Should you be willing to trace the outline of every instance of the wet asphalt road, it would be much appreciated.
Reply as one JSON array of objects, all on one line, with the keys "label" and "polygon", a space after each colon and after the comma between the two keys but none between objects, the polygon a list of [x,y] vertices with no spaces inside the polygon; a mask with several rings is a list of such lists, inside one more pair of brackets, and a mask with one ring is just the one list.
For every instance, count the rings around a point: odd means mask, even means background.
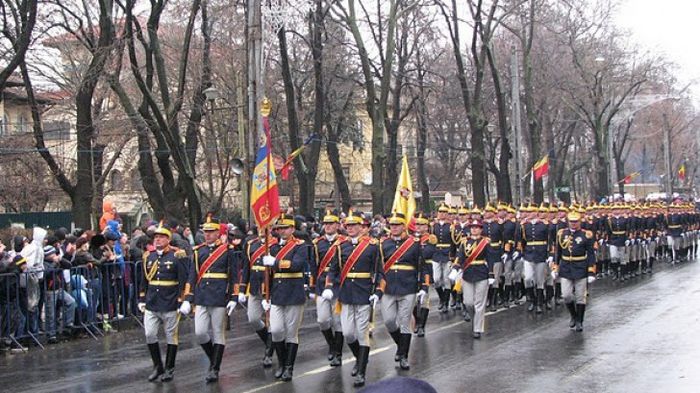
[{"label": "wet asphalt road", "polygon": [[[697,332],[700,321],[700,263],[694,262],[673,266],[664,264],[651,276],[643,276],[626,283],[614,283],[608,279],[598,280],[593,286],[583,334],[568,329],[568,314],[563,305],[541,315],[529,313],[521,306],[487,314],[487,333],[479,340],[472,340],[469,325],[453,312],[445,315],[431,312],[425,338],[413,338],[410,355],[411,371],[400,371],[393,359],[395,347],[378,317],[367,374],[368,383],[397,375],[411,376],[428,382],[441,392],[700,392],[700,336]],[[146,382],[151,365],[140,329],[113,334],[97,341],[86,339],[50,346],[46,350],[32,349],[26,354],[0,356],[1,391],[14,392],[295,392],[352,392],[352,356],[346,346],[343,368],[333,369],[327,366],[325,342],[317,328],[313,308],[308,306],[300,336],[300,346],[293,382],[277,382],[273,376],[274,370],[261,367],[262,344],[245,322],[243,310],[236,309],[233,329],[229,334],[219,384],[204,385],[207,364],[202,350],[194,343],[191,320],[181,324],[175,381],[167,384]]]}]

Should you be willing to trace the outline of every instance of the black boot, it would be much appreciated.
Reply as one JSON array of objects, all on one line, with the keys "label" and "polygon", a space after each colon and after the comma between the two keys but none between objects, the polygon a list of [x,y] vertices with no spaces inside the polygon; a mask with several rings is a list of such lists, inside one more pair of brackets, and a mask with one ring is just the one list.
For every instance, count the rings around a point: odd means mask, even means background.
[{"label": "black boot", "polygon": [[438,295],[438,301],[439,305],[438,307],[438,311],[442,312],[444,309],[444,303],[443,298],[444,300],[444,293],[443,295],[444,289],[440,287],[441,288],[435,288],[436,292]]},{"label": "black boot", "polygon": [[555,282],[555,289],[554,287],[555,292],[554,293],[555,305],[559,305],[562,303],[561,288],[561,283],[557,282],[556,284]]},{"label": "black boot", "polygon": [[213,347],[212,365],[211,366],[208,374],[205,379],[206,383],[210,383],[218,381],[220,367],[222,360],[225,346],[220,344],[214,344]]},{"label": "black boot", "polygon": [[577,319],[575,327],[576,327],[576,331],[579,332],[583,331],[583,323],[586,306],[585,304],[576,304],[576,309]]},{"label": "black boot", "polygon": [[547,310],[551,310],[552,308],[552,303],[554,296],[554,287],[549,285],[547,285],[545,289],[546,289],[545,305]]},{"label": "black boot", "polygon": [[425,327],[427,320],[429,312],[429,309],[425,308],[420,308],[419,312],[418,312],[420,316],[420,324],[418,325],[417,334],[418,337],[424,337],[425,333]]},{"label": "black boot", "polygon": [[342,351],[344,339],[342,332],[335,332],[334,341],[334,356],[330,363],[330,367],[338,367],[342,365]]},{"label": "black boot", "polygon": [[652,274],[653,270],[653,265],[655,258],[656,257],[650,257],[648,266],[647,271],[648,274]]},{"label": "black boot", "polygon": [[573,329],[575,326],[577,322],[577,314],[576,307],[574,302],[569,302],[571,303],[566,303],[566,306],[571,316],[569,327]]},{"label": "black boot", "polygon": [[161,378],[161,382],[168,382],[173,379],[174,373],[175,362],[177,351],[178,346],[176,345],[168,344],[166,351],[166,358],[165,371]]},{"label": "black boot", "polygon": [[205,344],[201,344],[201,346],[207,356],[210,363],[210,370],[213,363],[213,353],[214,349],[211,340]]},{"label": "black boot", "polygon": [[410,366],[408,360],[408,355],[410,347],[410,343],[412,335],[410,334],[401,334],[400,343],[400,349],[401,353],[399,363],[400,368],[403,370],[409,370]]},{"label": "black boot", "polygon": [[420,311],[419,313],[420,307],[418,303],[417,302],[412,311],[412,314],[414,318],[415,321],[414,332],[412,333],[416,334],[418,332],[418,328],[420,324]]},{"label": "black boot", "polygon": [[[453,290],[452,290],[448,293],[450,293],[451,301],[449,305],[449,308],[454,309],[456,308],[457,302],[457,292]],[[449,299],[448,300],[449,302]]]},{"label": "black boot", "polygon": [[293,376],[293,370],[299,344],[291,343],[286,344],[286,359],[284,371],[281,377],[282,381],[291,381]]},{"label": "black boot", "polygon": [[539,314],[543,313],[543,309],[542,306],[544,302],[544,289],[537,288],[536,290],[535,303],[535,311],[538,315]]},{"label": "black boot", "polygon": [[508,285],[507,284],[504,288],[504,293],[503,307],[506,308],[510,308],[510,304],[512,300],[512,286]]},{"label": "black boot", "polygon": [[321,331],[328,346],[328,351],[327,358],[329,361],[333,359],[334,334],[331,328],[324,330]]},{"label": "black boot", "polygon": [[284,341],[274,342],[273,341],[272,345],[277,355],[278,363],[278,367],[274,375],[277,379],[281,378],[284,372],[285,365],[286,359],[286,345]]},{"label": "black boot", "polygon": [[390,331],[390,335],[397,346],[397,349],[395,354],[394,361],[397,362],[400,360],[400,354],[401,356],[400,349],[400,342],[401,336],[400,329],[395,330],[397,331],[391,332]]},{"label": "black boot", "polygon": [[624,282],[627,278],[627,265],[622,265],[621,263],[620,268],[620,272],[619,277],[620,282]]},{"label": "black boot", "polygon": [[513,303],[517,306],[521,304],[522,292],[522,286],[521,282],[516,282],[514,283],[513,292]]},{"label": "black boot", "polygon": [[498,293],[496,288],[490,288],[490,299],[491,299],[489,311],[493,312],[497,311],[497,299]]},{"label": "black boot", "polygon": [[356,359],[355,364],[352,370],[351,374],[353,377],[357,375],[359,370],[360,363],[361,361],[359,355],[359,350],[360,348],[359,341],[355,341],[351,343],[348,343],[348,346]]},{"label": "black boot", "polygon": [[353,384],[355,387],[359,387],[364,386],[365,382],[365,375],[368,361],[369,353],[369,346],[359,346],[358,353],[358,371],[355,377]]},{"label": "black boot", "polygon": [[619,278],[619,267],[620,265],[616,263],[611,263],[612,279],[613,281],[617,281]]},{"label": "black boot", "polygon": [[152,344],[148,344],[148,347],[153,364],[154,367],[152,373],[149,375],[148,380],[150,383],[156,380],[162,375],[164,371],[161,356],[159,345],[157,342]]},{"label": "black boot", "polygon": [[256,331],[256,333],[265,345],[265,350],[264,357],[262,362],[264,368],[268,368],[272,366],[272,355],[274,351],[272,347],[271,334],[268,333],[266,328],[263,328]]},{"label": "black boot", "polygon": [[535,296],[535,292],[534,287],[529,287],[531,288],[526,288],[527,297],[528,301],[528,306],[527,311],[532,312],[535,308],[536,299]]}]

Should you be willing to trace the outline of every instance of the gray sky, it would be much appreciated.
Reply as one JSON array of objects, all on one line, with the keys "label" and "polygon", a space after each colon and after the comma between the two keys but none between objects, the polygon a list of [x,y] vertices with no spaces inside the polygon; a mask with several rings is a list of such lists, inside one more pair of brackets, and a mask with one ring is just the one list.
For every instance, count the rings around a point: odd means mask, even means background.
[{"label": "gray sky", "polygon": [[662,53],[670,60],[678,64],[678,75],[680,82],[684,85],[691,81],[695,82],[691,88],[696,104],[700,104],[700,1],[690,0],[625,0],[619,8],[616,20],[617,24],[631,32],[633,40],[646,48]]}]

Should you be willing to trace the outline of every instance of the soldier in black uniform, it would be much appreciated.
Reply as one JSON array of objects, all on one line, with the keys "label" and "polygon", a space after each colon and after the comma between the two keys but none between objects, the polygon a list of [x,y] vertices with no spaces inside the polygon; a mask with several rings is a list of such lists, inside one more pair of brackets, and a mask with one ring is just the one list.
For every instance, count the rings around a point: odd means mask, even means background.
[{"label": "soldier in black uniform", "polygon": [[344,338],[356,359],[352,374],[355,378],[354,386],[363,386],[365,382],[365,376],[369,354],[369,326],[372,309],[382,296],[386,284],[383,278],[382,256],[379,242],[366,234],[362,234],[363,216],[350,210],[347,215],[344,222],[348,237],[338,245],[339,249],[338,257],[333,259],[330,270],[326,279],[326,290],[321,294],[329,300],[334,296],[333,287],[338,286],[338,299],[341,310],[341,321]]},{"label": "soldier in black uniform", "polygon": [[[520,278],[515,276],[514,265],[514,260],[519,257],[519,253],[515,248],[515,241],[516,229],[518,225],[515,216],[516,210],[512,207],[508,205],[506,209],[507,213],[506,218],[503,224],[503,231],[504,251],[507,255],[506,261],[504,265],[504,305],[507,309],[510,305],[510,302],[516,300],[515,294],[519,292]],[[518,288],[517,292],[514,288]]]},{"label": "soldier in black uniform", "polygon": [[[436,250],[437,239],[435,235],[429,233],[430,227],[430,220],[424,213],[420,212],[415,214],[416,230],[416,236],[420,239],[423,261],[426,265],[426,272],[430,284],[433,284],[432,275],[433,256]],[[416,321],[416,327],[414,332],[419,337],[425,336],[425,327],[429,313],[430,303],[430,298],[429,293],[423,297],[422,302],[418,302],[414,309],[414,314]]]},{"label": "soldier in black uniform", "polygon": [[196,304],[195,319],[195,336],[210,361],[210,365],[205,381],[209,383],[217,381],[225,346],[225,333],[228,315],[232,313],[235,308],[238,297],[234,291],[235,285],[238,281],[238,258],[233,250],[233,246],[221,240],[220,224],[209,214],[201,227],[204,233],[205,243],[194,247],[185,301],[181,307],[184,314],[190,314],[190,303]]},{"label": "soldier in black uniform", "polygon": [[607,232],[608,244],[610,248],[610,253],[611,265],[613,272],[613,280],[619,279],[623,282],[626,278],[627,262],[626,247],[630,245],[629,234],[629,222],[627,217],[623,215],[623,210],[620,205],[616,205],[611,211],[611,215],[608,219],[607,226]]},{"label": "soldier in black uniform", "polygon": [[504,252],[503,239],[503,223],[496,218],[497,209],[490,204],[487,204],[484,210],[483,229],[482,235],[489,238],[491,242],[487,248],[486,258],[494,273],[495,280],[494,284],[489,287],[488,291],[487,306],[492,311],[496,311],[498,306],[496,301],[499,297],[499,278],[503,272],[505,260],[508,255]]},{"label": "soldier in black uniform", "polygon": [[437,237],[436,251],[433,256],[433,277],[435,284],[435,288],[440,300],[440,304],[438,310],[444,313],[448,312],[448,308],[451,291],[451,284],[448,278],[451,264],[453,244],[452,223],[446,219],[450,208],[444,203],[439,206],[437,216],[437,221],[433,223],[432,230],[432,234]]},{"label": "soldier in black uniform", "polygon": [[[161,225],[155,230],[154,239],[155,252],[145,252],[143,256],[143,268],[140,272],[142,286],[142,290],[139,294],[139,309],[144,315],[144,327],[147,345],[154,365],[153,371],[147,379],[152,382],[159,378],[165,383],[173,379],[175,363],[178,345],[178,325],[179,321],[178,308],[179,299],[184,290],[188,276],[186,254],[184,250],[176,250],[168,245],[173,233]],[[161,325],[165,328],[167,344],[165,369],[163,366],[158,341],[158,330]]]},{"label": "soldier in black uniform", "polygon": [[[554,259],[550,252],[549,245],[550,235],[548,225],[542,220],[538,216],[537,208],[531,208],[532,211],[527,221],[522,224],[519,239],[520,247],[523,251],[524,269],[524,279],[526,291],[530,302],[528,306],[528,311],[535,311],[542,314],[544,301],[544,289],[547,273],[547,263]],[[545,206],[541,213],[546,213]]]},{"label": "soldier in black uniform", "polygon": [[563,298],[571,316],[570,327],[579,332],[583,330],[583,322],[586,306],[588,285],[595,281],[595,252],[594,247],[595,241],[593,232],[580,229],[581,215],[575,211],[568,214],[567,219],[569,227],[558,231],[556,240],[557,258],[552,269],[557,272],[561,281]]}]

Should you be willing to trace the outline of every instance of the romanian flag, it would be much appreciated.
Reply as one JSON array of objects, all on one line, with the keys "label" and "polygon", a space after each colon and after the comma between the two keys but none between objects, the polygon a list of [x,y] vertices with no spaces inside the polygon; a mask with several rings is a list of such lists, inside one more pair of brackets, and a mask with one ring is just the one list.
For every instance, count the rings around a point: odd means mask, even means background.
[{"label": "romanian flag", "polygon": [[538,180],[547,175],[549,170],[549,153],[542,158],[542,159],[535,163],[532,169],[534,180]]},{"label": "romanian flag", "polygon": [[305,148],[316,136],[316,134],[312,134],[305,140],[302,146],[290,153],[287,157],[285,162],[280,170],[281,174],[282,180],[287,180],[289,175],[290,170],[294,168],[291,165],[293,160],[303,152]]},{"label": "romanian flag", "polygon": [[416,206],[408,164],[406,155],[404,155],[402,159],[402,165],[400,175],[395,194],[395,198],[392,207],[392,212],[402,213],[406,218],[406,220],[413,220],[413,216]]},{"label": "romanian flag", "polygon": [[271,151],[269,117],[270,109],[270,103],[266,98],[263,102],[261,111],[264,131],[265,131],[264,140],[259,148],[256,156],[255,167],[253,172],[251,188],[251,209],[253,212],[258,229],[260,230],[271,224],[273,220],[277,218],[280,212],[278,187],[274,167],[272,164],[272,155]]},{"label": "romanian flag", "polygon": [[678,172],[678,177],[681,182],[684,182],[686,177],[686,175],[685,164],[682,164],[679,169]]},{"label": "romanian flag", "polygon": [[640,173],[638,172],[634,172],[626,176],[618,183],[622,183],[627,184],[631,183],[634,178],[640,175]]}]

